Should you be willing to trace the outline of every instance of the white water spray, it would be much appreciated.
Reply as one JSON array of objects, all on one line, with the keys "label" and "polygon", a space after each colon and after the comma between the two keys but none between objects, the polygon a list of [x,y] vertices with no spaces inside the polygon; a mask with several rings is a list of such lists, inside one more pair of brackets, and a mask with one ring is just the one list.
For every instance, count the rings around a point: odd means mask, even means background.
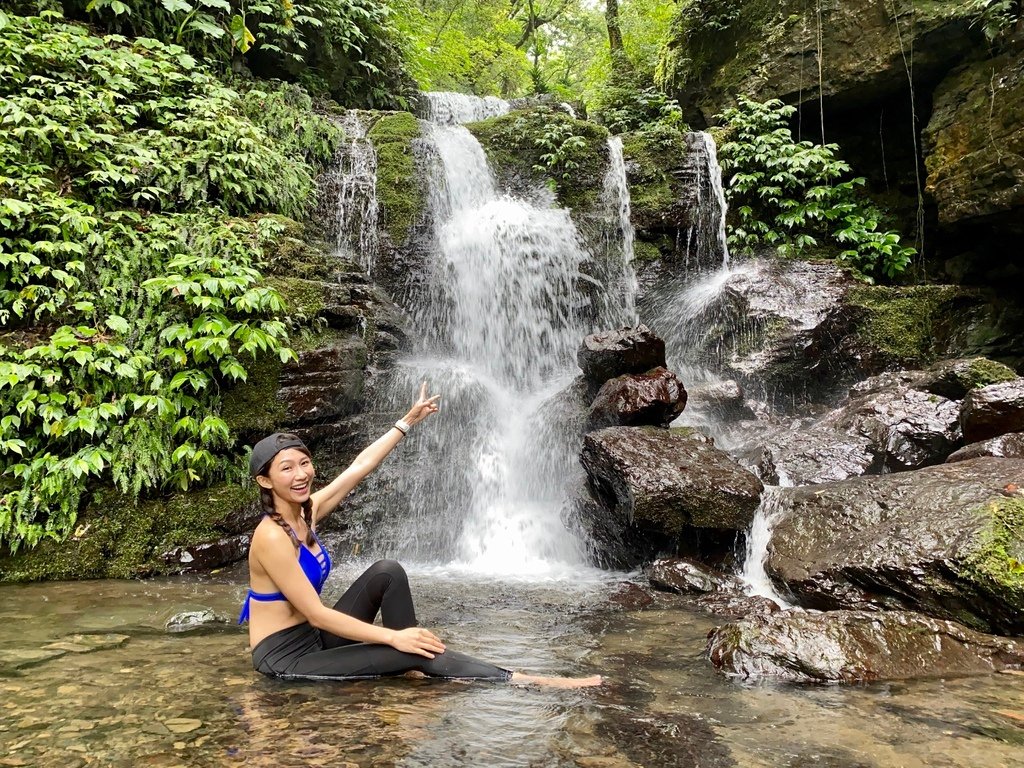
[{"label": "white water spray", "polygon": [[321,219],[329,223],[328,235],[335,238],[338,254],[357,263],[367,272],[372,272],[378,249],[378,227],[379,211],[376,189],[377,158],[372,144],[366,137],[367,127],[365,119],[358,111],[347,111],[341,121],[347,141],[340,147],[330,170],[321,177],[320,184],[321,208],[333,207],[332,216],[321,211]]},{"label": "white water spray", "polygon": [[777,487],[765,487],[760,504],[755,513],[747,539],[747,549],[741,578],[747,585],[749,595],[769,598],[785,609],[792,607],[776,591],[765,570],[765,563],[773,529],[783,513]]},{"label": "white water spray", "polygon": [[[587,273],[595,257],[566,210],[500,194],[479,142],[458,122],[502,113],[508,105],[451,94],[426,94],[430,121],[423,130],[434,159],[429,198],[434,227],[433,256],[421,290],[408,308],[420,339],[416,356],[398,365],[387,388],[392,401],[384,406],[400,408],[424,377],[443,395],[442,412],[414,437],[421,451],[416,456],[407,445],[403,464],[388,478],[381,505],[402,510],[376,526],[380,537],[374,548],[418,563],[444,563],[446,568],[507,576],[552,576],[579,571],[587,561],[584,546],[561,521],[571,486],[583,482],[568,432],[543,404],[577,374],[575,351],[594,318],[583,288],[595,280]],[[620,152],[605,184],[613,220],[605,229],[616,230],[615,265],[602,267],[618,281],[614,309],[601,308],[595,321],[602,327],[635,312],[635,289],[631,289],[632,228],[628,227],[628,195]]]}]

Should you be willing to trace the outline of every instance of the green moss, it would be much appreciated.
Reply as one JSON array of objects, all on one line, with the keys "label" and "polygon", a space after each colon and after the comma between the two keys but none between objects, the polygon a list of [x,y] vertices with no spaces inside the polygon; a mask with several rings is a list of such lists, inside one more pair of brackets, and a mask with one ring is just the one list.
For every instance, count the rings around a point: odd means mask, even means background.
[{"label": "green moss", "polygon": [[1018,377],[1016,372],[1004,364],[984,358],[976,358],[970,362],[966,375],[966,383],[969,389],[983,387],[988,385],[1012,380]]},{"label": "green moss", "polygon": [[212,487],[166,498],[132,503],[112,488],[97,492],[90,504],[79,517],[74,536],[63,542],[46,539],[33,549],[20,551],[16,556],[0,555],[0,582],[16,582],[101,578],[133,578],[176,571],[180,566],[162,561],[159,555],[175,547],[199,544],[238,532],[234,524],[244,519],[244,512],[254,506],[256,495],[252,487],[223,483]]},{"label": "green moss", "polygon": [[426,197],[423,181],[417,173],[413,142],[420,137],[420,126],[415,117],[407,112],[383,113],[368,132],[367,136],[373,144],[377,160],[377,196],[384,213],[384,223],[393,244],[400,245],[407,242],[411,229],[423,215]]},{"label": "green moss", "polygon": [[986,504],[980,512],[988,520],[974,539],[972,553],[965,563],[968,575],[989,585],[999,594],[1000,598],[1020,611],[1024,611],[1024,498],[1000,497]]},{"label": "green moss", "polygon": [[321,281],[309,280],[300,278],[280,277],[272,277],[267,280],[268,284],[280,293],[286,304],[286,313],[291,316],[306,320],[316,317],[325,307],[325,284]]},{"label": "green moss", "polygon": [[254,360],[243,356],[242,361],[248,373],[247,381],[236,384],[225,390],[222,398],[221,415],[239,441],[243,443],[251,442],[257,435],[261,436],[275,431],[283,421],[285,416],[284,405],[276,396],[280,387],[279,380],[283,363],[276,356],[264,354]]},{"label": "green moss", "polygon": [[[481,143],[496,174],[502,179],[523,178],[551,184],[560,205],[575,211],[588,211],[595,207],[600,197],[608,161],[607,130],[597,124],[576,119],[562,111],[546,106],[541,106],[513,112],[466,126]],[[560,161],[553,166],[545,156],[554,150],[547,141],[553,141],[561,146],[567,137],[580,140],[579,145],[566,150]]]},{"label": "green moss", "polygon": [[634,261],[641,262],[651,262],[656,261],[662,257],[661,252],[656,244],[643,240],[638,239],[634,243]]},{"label": "green moss", "polygon": [[929,285],[902,287],[872,286],[865,285],[852,288],[846,296],[847,304],[861,311],[855,333],[868,345],[890,356],[896,361],[907,363],[921,363],[933,360],[937,354],[935,344],[940,326],[955,315],[957,303],[966,297],[965,291],[957,286]]}]

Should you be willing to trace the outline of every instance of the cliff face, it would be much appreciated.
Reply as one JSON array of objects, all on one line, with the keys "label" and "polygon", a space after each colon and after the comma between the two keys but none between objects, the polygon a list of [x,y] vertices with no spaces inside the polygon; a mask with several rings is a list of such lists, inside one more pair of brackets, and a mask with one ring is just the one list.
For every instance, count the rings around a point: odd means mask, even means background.
[{"label": "cliff face", "polygon": [[1021,275],[1022,263],[1017,255],[1024,230],[1024,163],[1023,159],[1024,67],[1021,62],[1022,40],[1007,33],[993,44],[985,40],[977,10],[966,3],[859,0],[840,2],[793,0],[778,3],[750,0],[735,5],[713,0],[696,0],[681,7],[659,68],[660,84],[678,98],[693,125],[708,125],[741,94],[761,100],[775,97],[800,108],[794,119],[794,132],[805,139],[838,143],[857,174],[867,176],[871,191],[903,219],[905,232],[920,230],[926,254],[951,278],[1000,288]]}]

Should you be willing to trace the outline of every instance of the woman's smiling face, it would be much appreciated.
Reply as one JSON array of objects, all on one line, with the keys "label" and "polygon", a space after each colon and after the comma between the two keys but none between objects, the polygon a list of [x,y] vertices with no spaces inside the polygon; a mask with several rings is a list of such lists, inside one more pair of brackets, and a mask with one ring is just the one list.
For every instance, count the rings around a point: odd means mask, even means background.
[{"label": "woman's smiling face", "polygon": [[311,458],[308,454],[297,448],[288,448],[281,451],[271,460],[267,475],[258,477],[257,480],[262,487],[269,488],[277,496],[284,501],[300,505],[309,498],[315,471]]}]

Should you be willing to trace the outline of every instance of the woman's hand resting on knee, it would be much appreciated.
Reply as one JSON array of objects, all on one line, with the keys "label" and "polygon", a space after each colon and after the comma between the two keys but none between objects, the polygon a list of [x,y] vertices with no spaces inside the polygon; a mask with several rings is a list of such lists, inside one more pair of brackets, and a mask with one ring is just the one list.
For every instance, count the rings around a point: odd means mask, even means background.
[{"label": "woman's hand resting on knee", "polygon": [[397,650],[402,652],[416,654],[432,659],[436,654],[445,652],[445,647],[438,637],[428,630],[420,627],[410,627],[405,629],[394,631],[389,644]]}]

